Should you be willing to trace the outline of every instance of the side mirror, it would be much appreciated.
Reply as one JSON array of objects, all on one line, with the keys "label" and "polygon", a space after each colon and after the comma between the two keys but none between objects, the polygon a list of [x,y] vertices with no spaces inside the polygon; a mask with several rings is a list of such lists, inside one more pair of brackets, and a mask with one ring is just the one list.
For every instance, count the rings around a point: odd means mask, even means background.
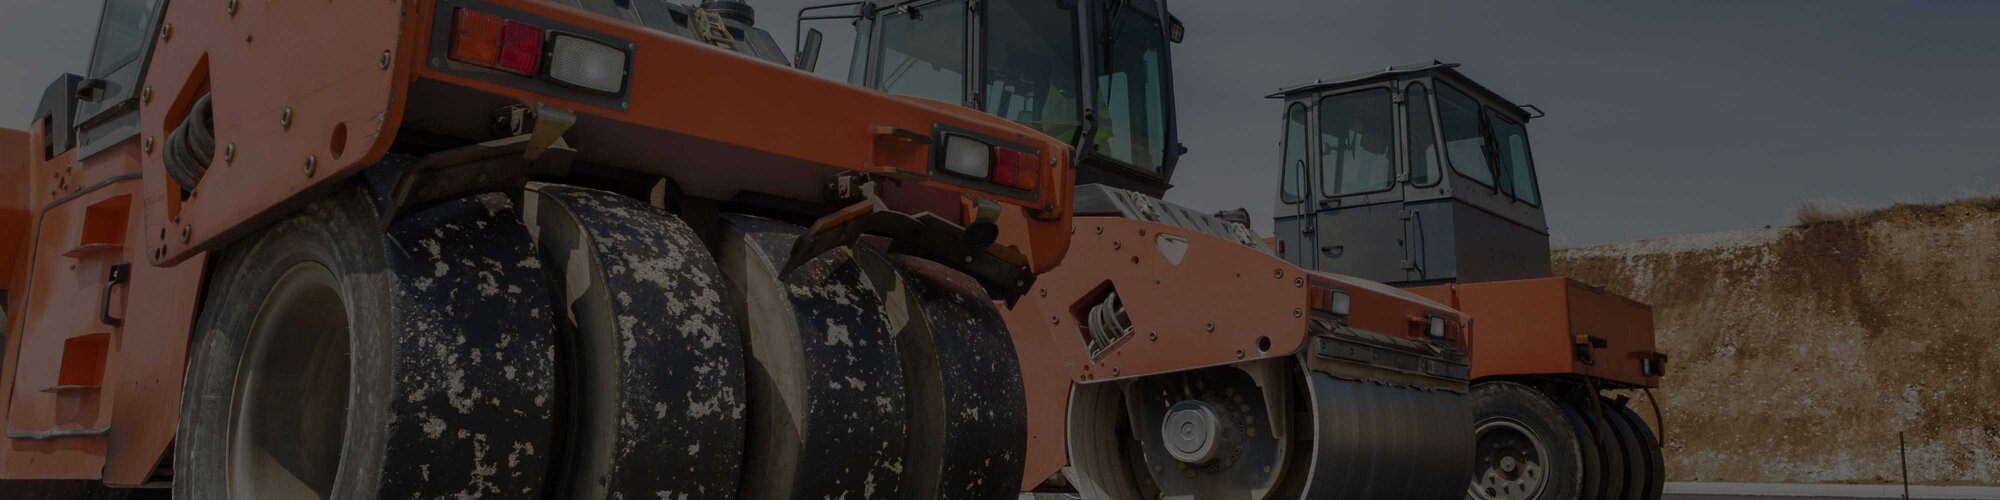
[{"label": "side mirror", "polygon": [[815,28],[808,30],[804,38],[803,45],[795,55],[795,67],[809,73],[815,71],[823,40],[823,33]]}]

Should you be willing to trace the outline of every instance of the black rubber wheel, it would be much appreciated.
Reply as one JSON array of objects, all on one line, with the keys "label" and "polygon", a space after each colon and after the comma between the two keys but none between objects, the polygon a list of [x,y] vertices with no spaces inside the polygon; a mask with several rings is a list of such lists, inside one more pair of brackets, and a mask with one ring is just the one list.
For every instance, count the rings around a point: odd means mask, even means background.
[{"label": "black rubber wheel", "polygon": [[1600,448],[1596,446],[1591,433],[1591,419],[1573,405],[1561,405],[1565,417],[1573,433],[1577,438],[1580,459],[1579,463],[1581,477],[1580,498],[1593,500],[1607,498],[1605,492],[1605,466]]},{"label": "black rubber wheel", "polygon": [[541,496],[553,426],[552,322],[541,272],[531,254],[528,236],[505,198],[497,195],[451,201],[407,217],[385,232],[378,223],[374,201],[360,186],[348,186],[232,245],[216,260],[191,349],[176,447],[175,497],[207,499],[530,497]]},{"label": "black rubber wheel", "polygon": [[1658,500],[1662,498],[1665,479],[1663,457],[1660,444],[1649,426],[1626,404],[1607,399],[1604,402],[1606,408],[1607,418],[1622,422],[1625,428],[1631,431],[1635,439],[1628,451],[1628,460],[1637,463],[1637,496],[1627,498],[1633,500]]},{"label": "black rubber wheel", "polygon": [[1471,397],[1477,448],[1467,497],[1475,500],[1524,499],[1571,500],[1582,498],[1583,471],[1579,437],[1562,407],[1547,395],[1531,387],[1513,382],[1482,382],[1473,387]]},{"label": "black rubber wheel", "polygon": [[741,330],[730,309],[726,280],[700,239],[684,222],[639,200],[597,190],[536,183],[523,198],[523,211],[554,290],[567,390],[558,498],[650,498],[664,493],[674,499],[732,498],[739,485],[745,436],[745,364]]},{"label": "black rubber wheel", "polygon": [[1017,499],[1027,451],[1025,394],[1014,344],[1003,318],[984,289],[974,278],[939,263],[906,255],[892,255],[856,245],[855,256],[884,303],[902,360],[903,374],[908,391],[909,441],[901,487],[904,499]]},{"label": "black rubber wheel", "polygon": [[[1587,425],[1593,426],[1601,438],[1597,446],[1603,473],[1599,499],[1606,500],[1623,500],[1630,489],[1629,484],[1636,480],[1627,450],[1628,446],[1624,436],[1619,430],[1620,426],[1614,423],[1614,412],[1608,406],[1594,407],[1591,400],[1578,396],[1571,404],[1582,415]],[[1591,438],[1585,437],[1585,445],[1592,445]],[[1600,408],[1602,417],[1598,417]]]}]

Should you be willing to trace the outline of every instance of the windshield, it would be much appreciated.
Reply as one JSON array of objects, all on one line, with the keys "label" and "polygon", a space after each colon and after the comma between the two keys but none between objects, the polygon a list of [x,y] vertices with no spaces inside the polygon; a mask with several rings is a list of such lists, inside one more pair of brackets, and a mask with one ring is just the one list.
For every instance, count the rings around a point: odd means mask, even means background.
[{"label": "windshield", "polygon": [[1023,124],[1066,142],[1072,141],[1079,127],[1079,69],[1073,7],[1054,1],[992,2],[987,9],[986,32],[990,34],[987,45],[984,92],[986,112]]},{"label": "windshield", "polygon": [[1324,97],[1320,101],[1320,169],[1324,193],[1329,197],[1374,192],[1388,189],[1393,182],[1395,133],[1392,111],[1394,105],[1390,90],[1384,87],[1357,91]]},{"label": "windshield", "polygon": [[1151,14],[1135,10],[1128,1],[1104,0],[1098,3],[1104,11],[1100,32],[1106,34],[1100,54],[1104,54],[1097,77],[1099,101],[1099,128],[1096,139],[1097,152],[1113,160],[1163,175],[1166,148],[1165,73],[1164,57],[1167,47],[1159,20]]},{"label": "windshield", "polygon": [[96,37],[95,52],[88,75],[95,78],[104,77],[136,58],[150,34],[150,30],[146,23],[157,0],[113,0],[106,2]]},{"label": "windshield", "polygon": [[1510,193],[1518,199],[1532,205],[1539,205],[1540,201],[1534,175],[1529,146],[1524,126],[1499,115],[1488,108],[1486,113],[1496,146],[1504,190]]},{"label": "windshield", "polygon": [[962,0],[947,0],[915,4],[906,10],[893,10],[881,15],[881,46],[875,57],[877,67],[874,87],[886,92],[932,99],[957,104],[965,103],[966,52],[965,47],[966,10]]}]

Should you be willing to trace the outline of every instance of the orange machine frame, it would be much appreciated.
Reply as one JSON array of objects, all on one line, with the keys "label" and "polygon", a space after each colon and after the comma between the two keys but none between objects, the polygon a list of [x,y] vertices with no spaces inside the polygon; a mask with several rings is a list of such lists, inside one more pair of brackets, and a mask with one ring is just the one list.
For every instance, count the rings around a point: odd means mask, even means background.
[{"label": "orange machine frame", "polygon": [[[178,405],[190,334],[200,305],[207,254],[331,189],[388,154],[418,87],[505,98],[520,104],[565,107],[579,115],[571,136],[579,161],[674,178],[701,195],[723,198],[743,189],[808,201],[821,198],[828,177],[843,171],[890,177],[881,194],[890,209],[967,221],[977,199],[1000,203],[1001,248],[1017,248],[1034,272],[1055,268],[1068,249],[1073,170],[1068,145],[1020,125],[956,105],[880,93],[554,3],[529,0],[427,0],[360,2],[236,2],[224,0],[177,0],[162,14],[139,99],[139,135],[79,161],[74,150],[46,160],[34,151],[44,127],[0,133],[0,174],[19,183],[0,188],[0,276],[9,293],[1,403],[12,438],[0,438],[0,479],[99,479],[116,486],[138,486],[152,478],[179,425]],[[630,101],[615,109],[453,75],[427,62],[434,17],[458,5],[503,8],[631,40]],[[927,132],[939,124],[1031,146],[1044,162],[1031,197],[1000,194],[930,177],[930,144],[911,140],[909,131]],[[184,200],[166,174],[160,146],[202,95],[211,95],[218,152],[206,175]],[[130,262],[129,282],[106,283],[111,263]],[[98,315],[99,297],[107,297],[115,325]],[[696,152],[663,144],[723,145]]]},{"label": "orange machine frame", "polygon": [[1647,362],[1664,363],[1664,358],[1654,351],[1655,334],[1650,306],[1568,278],[1557,277],[1495,282],[1414,287],[1407,289],[1465,312],[1474,317],[1479,339],[1471,354],[1473,378],[1562,374],[1586,375],[1608,383],[1609,387],[1657,387],[1663,364],[1650,374],[1644,367]]}]

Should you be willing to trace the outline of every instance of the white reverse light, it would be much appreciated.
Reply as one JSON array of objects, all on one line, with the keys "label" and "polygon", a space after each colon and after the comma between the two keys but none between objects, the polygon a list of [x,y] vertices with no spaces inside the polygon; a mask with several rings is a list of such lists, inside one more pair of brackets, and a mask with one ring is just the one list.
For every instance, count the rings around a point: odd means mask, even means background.
[{"label": "white reverse light", "polygon": [[964,136],[954,135],[946,135],[943,165],[944,169],[955,174],[982,179],[989,177],[991,169],[992,147],[986,144]]},{"label": "white reverse light", "polygon": [[1445,318],[1437,316],[1428,317],[1427,332],[1428,336],[1441,338],[1446,336],[1447,331],[1447,322]]},{"label": "white reverse light", "polygon": [[552,38],[548,74],[551,79],[582,88],[609,93],[618,93],[623,90],[626,74],[627,54],[620,50],[588,39],[557,33]]}]

